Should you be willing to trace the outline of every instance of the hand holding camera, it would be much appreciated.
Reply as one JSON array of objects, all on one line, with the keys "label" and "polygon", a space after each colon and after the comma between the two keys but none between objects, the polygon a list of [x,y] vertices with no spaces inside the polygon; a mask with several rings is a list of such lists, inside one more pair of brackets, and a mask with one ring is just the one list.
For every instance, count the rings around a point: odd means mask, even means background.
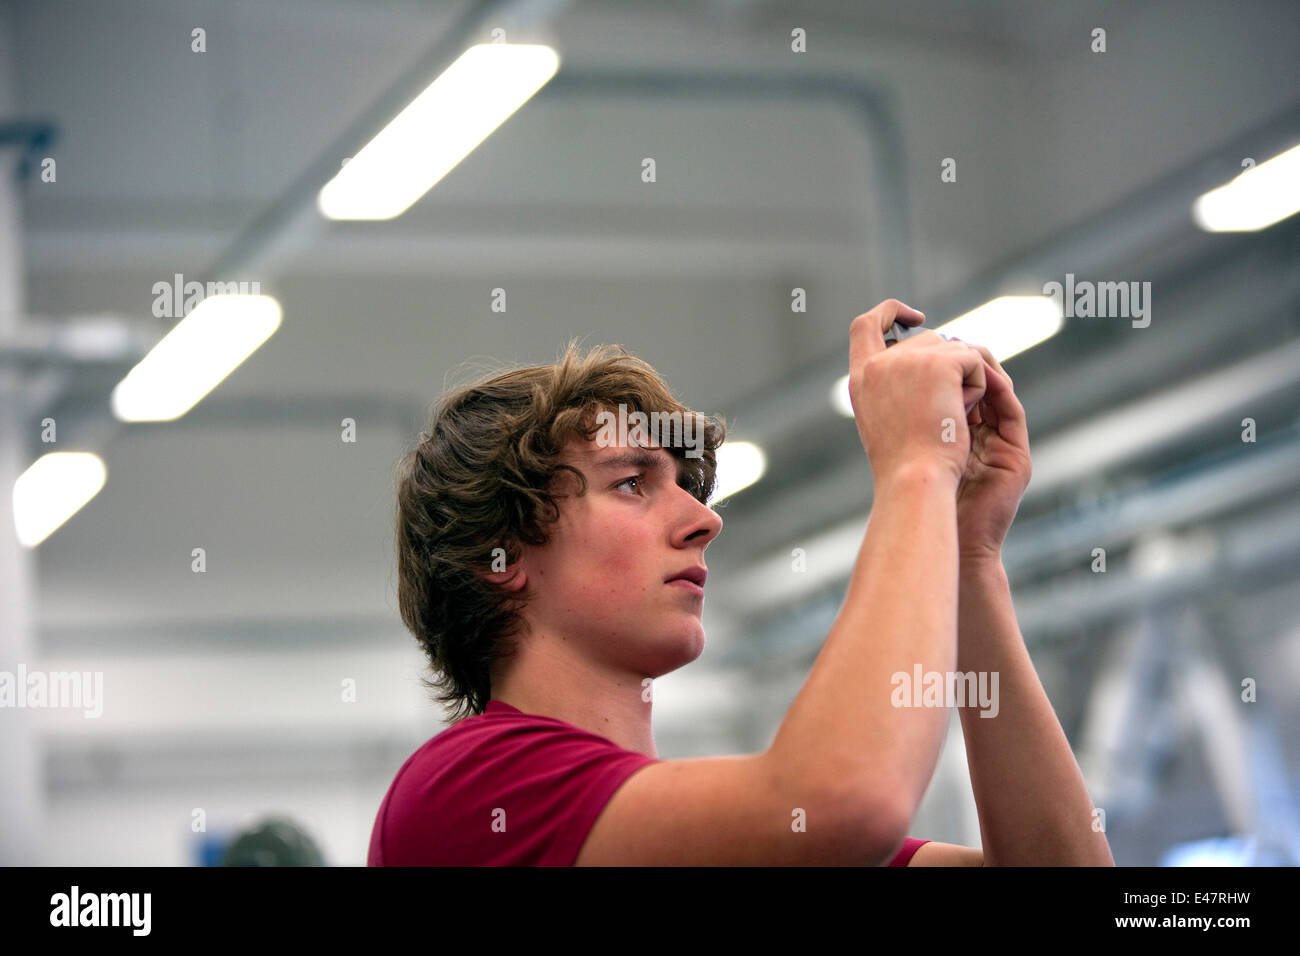
[{"label": "hand holding camera", "polygon": [[913,469],[936,470],[951,477],[955,485],[963,475],[972,442],[967,418],[986,392],[985,358],[976,348],[918,327],[924,322],[924,314],[893,298],[854,319],[850,331],[850,363],[849,386],[854,416],[877,483]]}]

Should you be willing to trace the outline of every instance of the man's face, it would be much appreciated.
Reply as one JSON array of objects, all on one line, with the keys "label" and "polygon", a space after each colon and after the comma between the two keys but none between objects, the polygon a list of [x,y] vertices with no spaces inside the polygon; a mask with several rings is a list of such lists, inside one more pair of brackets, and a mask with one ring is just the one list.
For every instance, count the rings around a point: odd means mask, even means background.
[{"label": "man's face", "polygon": [[682,583],[666,583],[685,569],[704,567],[704,550],[721,531],[722,518],[678,484],[680,461],[664,448],[635,446],[597,447],[596,442],[575,438],[567,446],[562,459],[587,477],[587,494],[577,497],[577,479],[567,471],[560,474],[559,520],[549,527],[549,541],[543,548],[528,548],[521,559],[527,574],[526,589],[531,599],[524,613],[537,629],[578,644],[585,657],[654,678],[695,660],[703,650],[702,593]]}]

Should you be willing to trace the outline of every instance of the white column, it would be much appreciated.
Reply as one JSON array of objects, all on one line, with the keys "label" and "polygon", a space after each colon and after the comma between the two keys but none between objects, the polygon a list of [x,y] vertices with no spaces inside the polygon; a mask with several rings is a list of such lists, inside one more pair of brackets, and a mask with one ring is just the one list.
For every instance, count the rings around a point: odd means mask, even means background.
[{"label": "white column", "polygon": [[[19,373],[0,366],[0,633],[0,670],[17,676],[17,664],[24,663],[30,671],[37,669],[34,623],[34,599],[33,552],[18,544],[13,521],[12,491],[15,480],[29,465],[28,436],[20,432],[21,382]],[[40,865],[43,777],[40,744],[30,709],[0,707],[0,865]],[[23,272],[18,188],[14,178],[17,155],[14,150],[0,150],[0,341],[11,337],[24,312]],[[15,47],[9,6],[0,3],[0,121],[16,118],[20,112],[14,97],[15,81],[13,70]]]}]

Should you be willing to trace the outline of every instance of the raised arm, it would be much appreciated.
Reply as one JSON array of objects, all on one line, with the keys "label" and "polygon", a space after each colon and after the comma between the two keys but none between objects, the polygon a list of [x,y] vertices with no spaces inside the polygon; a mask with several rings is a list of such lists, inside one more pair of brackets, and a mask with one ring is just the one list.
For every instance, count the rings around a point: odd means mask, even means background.
[{"label": "raised arm", "polygon": [[[969,446],[964,410],[984,393],[983,360],[972,350],[927,331],[885,351],[883,333],[897,318],[916,325],[924,317],[893,299],[854,320],[850,343],[850,381],[859,430],[875,476],[875,501],[842,607],[804,684],[791,705],[768,750],[757,756],[663,762],[637,771],[614,795],[592,830],[577,862],[667,865],[683,863],[876,864],[886,863],[898,848],[933,773],[947,727],[948,709],[895,707],[892,675],[922,670],[951,671],[956,664],[957,586],[956,488]],[[926,580],[924,601],[897,582]]]}]

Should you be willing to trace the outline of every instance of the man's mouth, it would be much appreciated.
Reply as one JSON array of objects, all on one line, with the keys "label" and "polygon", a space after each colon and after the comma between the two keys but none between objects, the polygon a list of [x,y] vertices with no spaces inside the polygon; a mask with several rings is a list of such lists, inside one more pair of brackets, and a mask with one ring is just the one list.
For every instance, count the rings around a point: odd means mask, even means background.
[{"label": "man's mouth", "polygon": [[694,593],[702,595],[705,582],[707,578],[707,570],[701,566],[692,566],[681,571],[668,578],[665,583],[691,590]]}]

